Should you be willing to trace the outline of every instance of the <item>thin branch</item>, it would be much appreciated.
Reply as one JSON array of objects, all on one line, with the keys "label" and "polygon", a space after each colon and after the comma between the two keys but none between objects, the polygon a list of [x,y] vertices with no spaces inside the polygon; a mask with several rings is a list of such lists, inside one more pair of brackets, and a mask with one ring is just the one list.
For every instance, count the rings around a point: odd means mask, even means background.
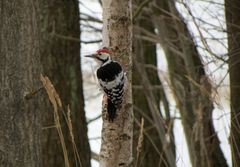
[{"label": "thin branch", "polygon": [[80,20],[84,20],[89,21],[100,23],[102,24],[103,23],[102,20],[99,19],[95,17],[85,13],[83,13],[81,11],[80,15],[81,17],[81,15],[86,17],[84,19],[82,16]]},{"label": "thin branch", "polygon": [[80,40],[81,43],[88,44],[99,43],[103,41],[100,39],[99,40],[95,40],[89,41]]},{"label": "thin branch", "polygon": [[36,94],[42,90],[43,90],[44,87],[43,86],[41,87],[36,90],[30,92],[26,94],[25,93],[24,99],[29,100]]},{"label": "thin branch", "polygon": [[96,152],[91,151],[91,158],[97,161],[99,161],[99,154],[95,153]]},{"label": "thin branch", "polygon": [[99,120],[97,119],[101,118],[102,114],[99,115],[94,118],[87,121],[87,124],[89,124],[93,122],[94,121]]},{"label": "thin branch", "polygon": [[82,41],[78,38],[76,38],[71,36],[67,36],[55,33],[56,32],[52,32],[51,35],[58,38],[65,40],[76,42],[80,42],[79,43]]},{"label": "thin branch", "polygon": [[143,1],[139,6],[138,9],[134,12],[133,17],[133,22],[135,20],[138,15],[139,15],[142,10],[151,0],[147,0]]},{"label": "thin branch", "polygon": [[[203,45],[205,46],[207,51],[216,58],[220,59],[219,58],[219,56],[213,52],[211,48],[209,46],[202,33],[199,26],[198,25],[196,21],[196,19],[193,14],[189,6],[184,2],[182,1],[184,0],[181,0],[181,2],[186,9],[188,13],[191,17],[193,21],[193,23],[197,29],[198,33],[199,33],[200,37],[201,40]],[[223,59],[222,61],[224,61]]]}]

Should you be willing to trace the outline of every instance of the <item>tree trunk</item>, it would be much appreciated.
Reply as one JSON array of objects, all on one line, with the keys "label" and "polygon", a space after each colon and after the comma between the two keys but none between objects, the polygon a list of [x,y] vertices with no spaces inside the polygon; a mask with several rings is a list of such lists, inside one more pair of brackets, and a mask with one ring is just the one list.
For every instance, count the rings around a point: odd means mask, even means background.
[{"label": "tree trunk", "polygon": [[240,45],[240,27],[239,29],[240,23],[240,19],[239,21],[240,13],[239,7],[240,5],[240,1],[236,0],[225,0],[226,20],[227,24],[228,44],[229,63],[230,85],[230,98],[231,98],[230,102],[231,108],[231,128],[230,139],[232,154],[232,167],[236,167],[240,166],[240,151],[239,153],[240,147],[240,103],[239,98],[240,100],[240,77],[239,73],[240,69],[240,51],[239,53]]},{"label": "tree trunk", "polygon": [[[154,125],[153,121],[153,117],[151,114],[149,105],[145,93],[144,88],[142,84],[142,77],[143,73],[138,71],[134,65],[133,70],[133,92],[134,114],[136,122],[140,122],[142,116],[145,120],[145,132],[144,139],[139,160],[139,166],[145,167],[146,166],[160,166],[162,167],[169,166],[169,164],[166,157],[163,153],[163,147],[164,147],[159,139],[157,130]],[[140,63],[142,67],[141,71],[142,70],[146,71],[147,77],[150,83],[149,87],[150,87],[152,91],[156,101],[152,101],[158,106],[160,106],[160,99],[164,103],[167,119],[170,120],[170,116],[168,103],[160,80],[158,76],[157,65],[156,43],[151,42],[141,39],[143,33],[138,29],[143,29],[151,33],[154,33],[154,29],[153,24],[149,18],[150,16],[144,12],[145,14],[140,15],[135,21],[134,27],[134,57],[138,63]],[[138,133],[134,133],[134,151],[136,152],[138,137]],[[167,134],[171,137],[172,145],[172,152],[175,152],[174,145],[172,130],[169,130],[170,134]],[[134,131],[136,132],[139,131],[139,125],[135,123]],[[160,107],[158,107],[158,112],[161,114]],[[163,119],[162,114],[161,117]]]},{"label": "tree trunk", "polygon": [[41,158],[41,116],[43,112],[42,94],[32,94],[32,92],[39,89],[41,85],[39,78],[41,73],[39,36],[41,28],[39,22],[39,6],[38,1],[31,2],[30,0],[16,1],[1,0],[0,5],[0,11],[1,15],[0,20],[1,24],[0,25],[1,38],[0,45],[0,79],[0,107],[1,105],[0,114],[0,166],[7,167],[42,167]]},{"label": "tree trunk", "polygon": [[161,40],[159,41],[165,53],[168,63],[171,84],[176,101],[181,114],[182,121],[185,132],[191,160],[193,167],[224,167],[228,166],[221,150],[219,140],[213,127],[212,116],[213,104],[211,100],[211,85],[206,74],[199,54],[193,40],[192,36],[177,9],[173,0],[167,0],[159,1],[155,0],[152,4],[152,9],[153,15],[152,19],[158,31],[158,34]]},{"label": "tree trunk", "polygon": [[[69,1],[64,1],[52,0],[43,2],[42,1],[40,8],[42,15],[41,19],[42,27],[42,54],[41,61],[43,65],[44,74],[46,74],[51,80],[60,96],[65,107],[69,104],[70,106],[73,129],[73,131],[75,138],[75,142],[78,149],[78,153],[81,160],[81,164],[76,161],[74,152],[72,148],[71,138],[69,132],[66,122],[63,116],[61,118],[62,128],[64,133],[70,164],[70,166],[90,167],[90,149],[87,134],[87,126],[85,117],[83,92],[82,83],[82,76],[80,62],[80,43],[73,39],[79,39],[80,37],[79,13],[78,2],[77,0]],[[43,133],[43,162],[44,166],[55,167],[59,167],[64,166],[64,160],[60,140],[56,128],[50,128],[54,123],[52,107],[48,105],[49,108],[43,114],[43,124],[44,128]],[[47,95],[46,100],[48,101]]]},{"label": "tree trunk", "polygon": [[117,111],[117,116],[114,120],[114,122],[109,122],[106,116],[106,111],[104,111],[103,116],[102,142],[100,154],[100,167],[114,167],[118,166],[125,167],[130,166],[132,162],[132,139],[133,123],[132,100],[132,89],[131,85],[132,77],[132,70],[131,72],[132,64],[132,31],[131,8],[131,0],[123,0],[119,1],[111,0],[102,0],[103,8],[103,46],[109,47],[114,50],[113,59],[119,61],[127,74],[128,82],[128,87],[125,91],[125,97],[121,111]]}]

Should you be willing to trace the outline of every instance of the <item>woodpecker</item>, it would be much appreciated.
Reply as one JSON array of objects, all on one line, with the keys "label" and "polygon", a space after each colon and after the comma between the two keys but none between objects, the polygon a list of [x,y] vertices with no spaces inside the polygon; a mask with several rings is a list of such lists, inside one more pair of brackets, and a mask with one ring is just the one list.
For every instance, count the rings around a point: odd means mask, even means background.
[{"label": "woodpecker", "polygon": [[96,74],[98,79],[99,84],[101,88],[106,95],[107,96],[107,100],[108,106],[107,104],[108,119],[110,122],[114,122],[113,121],[116,116],[116,111],[121,108],[122,102],[123,102],[123,98],[124,90],[126,86],[126,80],[127,80],[124,72],[123,69],[119,63],[115,61],[113,61],[111,57],[112,51],[104,47],[104,48],[97,50],[94,54],[86,55],[84,56],[92,58],[97,61],[100,66],[97,70]]}]

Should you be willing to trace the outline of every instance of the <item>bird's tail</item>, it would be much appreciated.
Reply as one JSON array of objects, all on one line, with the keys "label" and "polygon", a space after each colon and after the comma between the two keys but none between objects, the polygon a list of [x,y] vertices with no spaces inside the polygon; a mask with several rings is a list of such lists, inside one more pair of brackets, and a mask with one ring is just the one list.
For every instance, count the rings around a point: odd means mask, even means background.
[{"label": "bird's tail", "polygon": [[117,110],[115,106],[108,97],[108,105],[107,109],[108,113],[108,118],[110,122],[114,122],[113,121],[116,116],[116,110]]}]

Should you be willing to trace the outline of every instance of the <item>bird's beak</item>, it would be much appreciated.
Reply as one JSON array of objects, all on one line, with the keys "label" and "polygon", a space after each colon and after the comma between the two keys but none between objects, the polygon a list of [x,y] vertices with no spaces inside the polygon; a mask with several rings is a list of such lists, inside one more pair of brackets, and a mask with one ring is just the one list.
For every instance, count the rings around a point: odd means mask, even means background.
[{"label": "bird's beak", "polygon": [[88,55],[86,55],[83,57],[95,58],[97,57],[97,54],[92,54]]}]

